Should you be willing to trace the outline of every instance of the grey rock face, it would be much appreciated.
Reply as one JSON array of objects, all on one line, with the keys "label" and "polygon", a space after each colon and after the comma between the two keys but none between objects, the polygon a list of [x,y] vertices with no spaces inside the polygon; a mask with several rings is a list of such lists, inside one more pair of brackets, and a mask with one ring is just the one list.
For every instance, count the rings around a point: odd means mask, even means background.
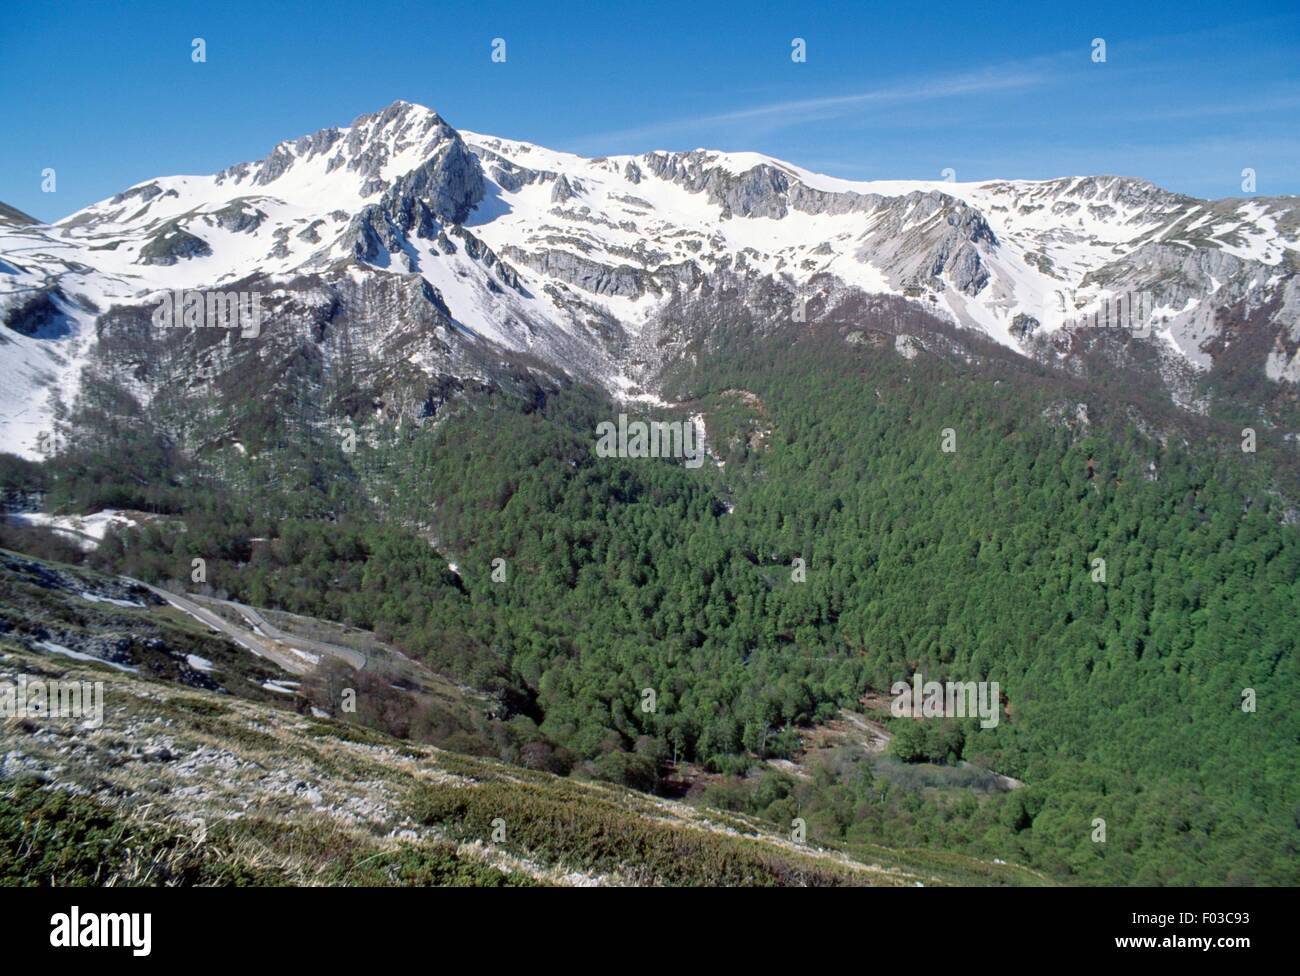
[{"label": "grey rock face", "polygon": [[503,189],[509,192],[517,192],[523,187],[557,179],[558,173],[538,170],[522,166],[483,145],[475,145],[470,148],[484,166],[492,179]]},{"label": "grey rock face", "polygon": [[[642,158],[647,168],[657,176],[681,185],[692,192],[701,192],[722,209],[722,217],[783,218],[792,210],[816,215],[861,213],[876,216],[857,256],[886,270],[896,285],[908,290],[943,289],[945,279],[965,295],[977,295],[987,284],[990,276],[980,251],[999,246],[995,235],[982,214],[964,203],[937,191],[894,197],[848,192],[831,192],[809,188],[792,173],[765,163],[737,175],[714,163],[716,157],[705,151],[680,154],[652,153]],[[736,268],[743,267],[743,255],[737,255]]]},{"label": "grey rock face", "polygon": [[796,182],[791,187],[788,193],[791,208],[806,213],[839,215],[853,213],[870,213],[886,202],[886,198],[875,194],[860,194],[853,192],[829,192],[810,188],[802,183]]},{"label": "grey rock face", "polygon": [[484,196],[483,172],[478,160],[456,135],[444,142],[433,156],[414,170],[398,179],[384,197],[383,205],[391,213],[410,214],[414,200],[423,203],[435,218],[453,224],[462,223]]},{"label": "grey rock face", "polygon": [[299,239],[311,243],[320,243],[321,239],[318,229],[325,224],[324,220],[318,219],[313,221],[296,235]]},{"label": "grey rock face", "polygon": [[530,177],[537,175],[532,171],[512,166],[494,165],[490,171],[490,175],[498,185],[509,192],[518,192],[523,186],[528,185],[534,180]]},{"label": "grey rock face", "polygon": [[536,271],[595,294],[638,298],[644,291],[644,272],[628,265],[613,267],[561,250],[547,248],[527,251],[512,245],[504,250],[505,256]]},{"label": "grey rock face", "polygon": [[889,199],[882,204],[857,256],[885,269],[896,286],[908,289],[942,288],[944,277],[963,294],[975,295],[986,285],[989,275],[981,254],[982,249],[997,247],[997,239],[981,214],[964,203],[937,191],[917,192]]},{"label": "grey rock face", "polygon": [[[352,218],[342,238],[343,245],[359,260],[376,263],[383,253],[395,254],[404,250],[404,234],[442,242],[439,246],[447,253],[445,245],[450,243],[442,229],[443,225],[455,227],[465,220],[484,196],[484,177],[479,161],[454,132],[440,123],[432,127],[438,147],[422,164],[395,180],[378,203],[369,205]],[[443,129],[452,134],[444,138]]]},{"label": "grey rock face", "polygon": [[659,295],[678,289],[690,289],[700,284],[706,276],[694,261],[689,260],[660,266],[651,270],[627,264],[610,265],[568,251],[555,248],[523,249],[512,245],[503,249],[503,255],[512,261],[594,295],[636,298],[648,293]]},{"label": "grey rock face", "polygon": [[551,204],[561,204],[577,195],[575,189],[566,176],[561,175],[554,185],[550,197]]},{"label": "grey rock face", "polygon": [[1150,243],[1141,246],[1131,254],[1084,276],[1081,285],[1101,285],[1115,290],[1141,292],[1161,305],[1181,307],[1191,300],[1199,300],[1223,288],[1229,289],[1218,297],[1225,298],[1261,287],[1273,272],[1260,262],[1246,261],[1218,248],[1196,248],[1160,243]]},{"label": "grey rock face", "polygon": [[237,233],[253,230],[260,226],[267,217],[266,213],[240,200],[231,203],[210,215],[220,228]]},{"label": "grey rock face", "polygon": [[1178,194],[1171,193],[1145,180],[1112,176],[1097,176],[1075,180],[1069,190],[1069,194],[1089,201],[1095,205],[1115,204],[1130,207],[1180,207],[1192,202],[1191,198]]},{"label": "grey rock face", "polygon": [[442,254],[449,255],[459,252],[456,243],[452,242],[444,231],[440,230],[435,239],[435,245]]},{"label": "grey rock face", "polygon": [[698,150],[693,152],[672,154],[652,153],[643,157],[646,167],[657,177],[680,185],[692,192],[705,192],[709,200],[723,208],[724,216],[738,215],[745,217],[783,217],[788,209],[785,194],[790,185],[790,177],[770,165],[760,165],[740,174],[734,174],[722,167],[709,165],[714,158],[711,154]]},{"label": "grey rock face", "polygon": [[159,265],[168,266],[176,264],[178,260],[210,255],[212,251],[206,242],[180,228],[176,221],[167,224],[152,238],[142,248],[136,263],[147,265]]},{"label": "grey rock face", "polygon": [[253,179],[254,185],[267,185],[282,176],[294,162],[294,156],[286,144],[281,144],[274,149],[271,156],[262,163]]},{"label": "grey rock face", "polygon": [[[217,177],[217,183],[251,181],[252,185],[265,186],[273,183],[300,162],[328,154],[327,174],[343,167],[363,178],[363,196],[388,190],[380,172],[396,154],[418,146],[422,157],[429,158],[439,155],[446,143],[460,145],[460,153],[466,152],[458,134],[437,115],[412,104],[399,101],[379,112],[363,115],[354,120],[346,134],[338,128],[323,129],[311,135],[278,144],[266,159],[230,167]],[[445,187],[452,210],[459,206],[460,192],[449,181]],[[447,165],[451,170],[468,165],[454,153]]]},{"label": "grey rock face", "polygon": [[[827,191],[809,188],[791,173],[772,165],[761,164],[737,175],[714,163],[716,158],[712,154],[698,150],[688,153],[667,154],[659,153],[648,154],[641,159],[655,176],[678,184],[692,192],[705,192],[709,200],[723,208],[725,216],[782,218],[791,210],[812,214],[869,213],[888,200],[878,195]],[[641,170],[637,167],[636,171],[639,183]]]},{"label": "grey rock face", "polygon": [[220,185],[228,181],[241,182],[253,174],[253,185],[266,185],[277,179],[299,159],[308,159],[327,151],[341,138],[341,132],[336,128],[328,128],[292,141],[277,145],[270,156],[258,162],[237,164],[228,168],[218,175],[216,182]]},{"label": "grey rock face", "polygon": [[935,279],[947,272],[955,286],[963,293],[973,295],[979,292],[987,282],[989,276],[978,250],[974,245],[980,242],[994,243],[992,232],[979,214],[963,206],[964,213],[953,213],[948,216],[947,223],[950,230],[944,234],[932,251],[930,273]]},{"label": "grey rock face", "polygon": [[310,135],[304,136],[294,142],[295,152],[299,158],[305,158],[309,159],[329,151],[339,140],[343,136],[337,128],[327,128]]},{"label": "grey rock face", "polygon": [[342,238],[342,243],[357,260],[374,263],[385,253],[396,253],[402,249],[402,236],[388,218],[381,206],[372,204],[366,207],[352,219]]},{"label": "grey rock face", "polygon": [[153,199],[162,193],[161,188],[155,181],[147,184],[133,188],[113,196],[110,201],[113,204],[119,204],[134,199],[139,199],[142,203]]},{"label": "grey rock face", "polygon": [[[485,244],[473,234],[462,226],[453,226],[450,233],[464,241],[466,253],[494,275],[501,284],[516,291],[522,291],[517,272],[502,260]],[[447,241],[454,250],[455,245]]]}]

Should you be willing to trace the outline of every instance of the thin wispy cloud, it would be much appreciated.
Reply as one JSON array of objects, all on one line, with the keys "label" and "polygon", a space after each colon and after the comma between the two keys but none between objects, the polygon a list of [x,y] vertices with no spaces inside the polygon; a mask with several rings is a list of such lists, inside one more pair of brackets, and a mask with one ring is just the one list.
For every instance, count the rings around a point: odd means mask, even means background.
[{"label": "thin wispy cloud", "polygon": [[583,137],[578,142],[584,144],[606,144],[617,141],[635,141],[739,125],[758,126],[772,130],[808,122],[852,115],[868,109],[915,102],[933,101],[998,92],[1029,89],[1041,86],[1051,80],[1050,75],[1040,67],[1029,67],[1018,65],[877,88],[845,95],[779,101],[727,112],[669,120],[645,126],[614,131]]}]

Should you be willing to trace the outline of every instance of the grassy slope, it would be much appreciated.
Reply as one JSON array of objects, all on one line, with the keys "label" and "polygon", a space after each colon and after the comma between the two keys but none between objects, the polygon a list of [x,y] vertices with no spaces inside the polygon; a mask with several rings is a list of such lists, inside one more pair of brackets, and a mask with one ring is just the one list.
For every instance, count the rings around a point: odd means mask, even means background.
[{"label": "grassy slope", "polygon": [[[48,656],[0,641],[0,681],[19,676],[105,681],[105,722],[93,731],[72,720],[9,719],[3,727],[5,776],[0,782],[0,882],[8,884],[516,884],[550,883],[926,885],[949,883],[1034,883],[1037,877],[1023,870],[948,855],[874,850],[866,864],[836,852],[797,846],[746,818],[664,801],[608,785],[569,780],[404,742],[344,723],[303,717],[287,710]],[[506,830],[494,839],[494,820]]]}]

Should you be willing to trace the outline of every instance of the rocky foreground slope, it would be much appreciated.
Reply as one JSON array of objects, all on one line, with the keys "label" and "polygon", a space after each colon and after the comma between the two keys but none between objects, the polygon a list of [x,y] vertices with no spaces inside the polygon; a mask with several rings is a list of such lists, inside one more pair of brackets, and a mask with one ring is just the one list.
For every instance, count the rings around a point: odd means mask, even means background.
[{"label": "rocky foreground slope", "polygon": [[[1042,882],[1032,871],[955,855],[880,850],[870,863],[784,837],[754,819],[644,795],[606,784],[562,778],[398,739],[356,724],[295,710],[279,689],[265,689],[275,665],[167,610],[146,607],[137,588],[93,573],[2,552],[8,607],[0,624],[0,693],[40,681],[102,682],[102,716],[61,717],[8,711],[0,727],[0,884],[315,884],[596,885],[619,884],[820,885],[1017,884]],[[79,632],[49,633],[63,607],[83,610]],[[122,648],[110,637],[124,621],[137,647]],[[47,597],[43,608],[20,596],[34,587]]]}]

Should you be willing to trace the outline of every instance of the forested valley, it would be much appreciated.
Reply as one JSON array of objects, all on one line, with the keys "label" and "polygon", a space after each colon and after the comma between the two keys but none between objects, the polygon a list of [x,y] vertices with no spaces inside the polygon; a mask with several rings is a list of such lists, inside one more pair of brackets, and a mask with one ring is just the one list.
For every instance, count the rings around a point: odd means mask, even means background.
[{"label": "forested valley", "polygon": [[[192,559],[205,560],[207,586],[231,599],[364,627],[432,666],[494,696],[505,725],[501,757],[538,768],[662,791],[675,768],[689,763],[711,774],[700,801],[764,816],[783,826],[801,816],[815,839],[869,852],[871,844],[951,850],[1028,865],[1062,881],[1114,884],[1300,883],[1300,673],[1300,547],[1293,462],[1275,441],[1243,454],[1238,425],[1157,410],[1001,362],[897,354],[893,341],[849,341],[830,328],[725,345],[676,385],[677,415],[703,414],[713,461],[694,471],[671,459],[597,458],[595,425],[629,409],[578,383],[535,392],[468,390],[420,424],[391,425],[356,410],[355,450],[344,449],[337,395],[305,364],[294,394],[214,410],[179,439],[169,427],[185,406],[160,402],[134,417],[111,386],[86,385],[65,451],[42,466],[6,459],[4,480],[71,512],[113,507],[159,513],[156,523],[110,535],[88,559],[94,567],[188,588]],[[888,756],[836,753],[805,779],[771,764],[798,755],[807,732],[918,671],[935,680],[998,681],[1004,698],[1001,722],[891,720]],[[1014,791],[935,785],[972,766],[1022,781]],[[1106,842],[1094,841],[1095,819],[1106,821]]]}]

